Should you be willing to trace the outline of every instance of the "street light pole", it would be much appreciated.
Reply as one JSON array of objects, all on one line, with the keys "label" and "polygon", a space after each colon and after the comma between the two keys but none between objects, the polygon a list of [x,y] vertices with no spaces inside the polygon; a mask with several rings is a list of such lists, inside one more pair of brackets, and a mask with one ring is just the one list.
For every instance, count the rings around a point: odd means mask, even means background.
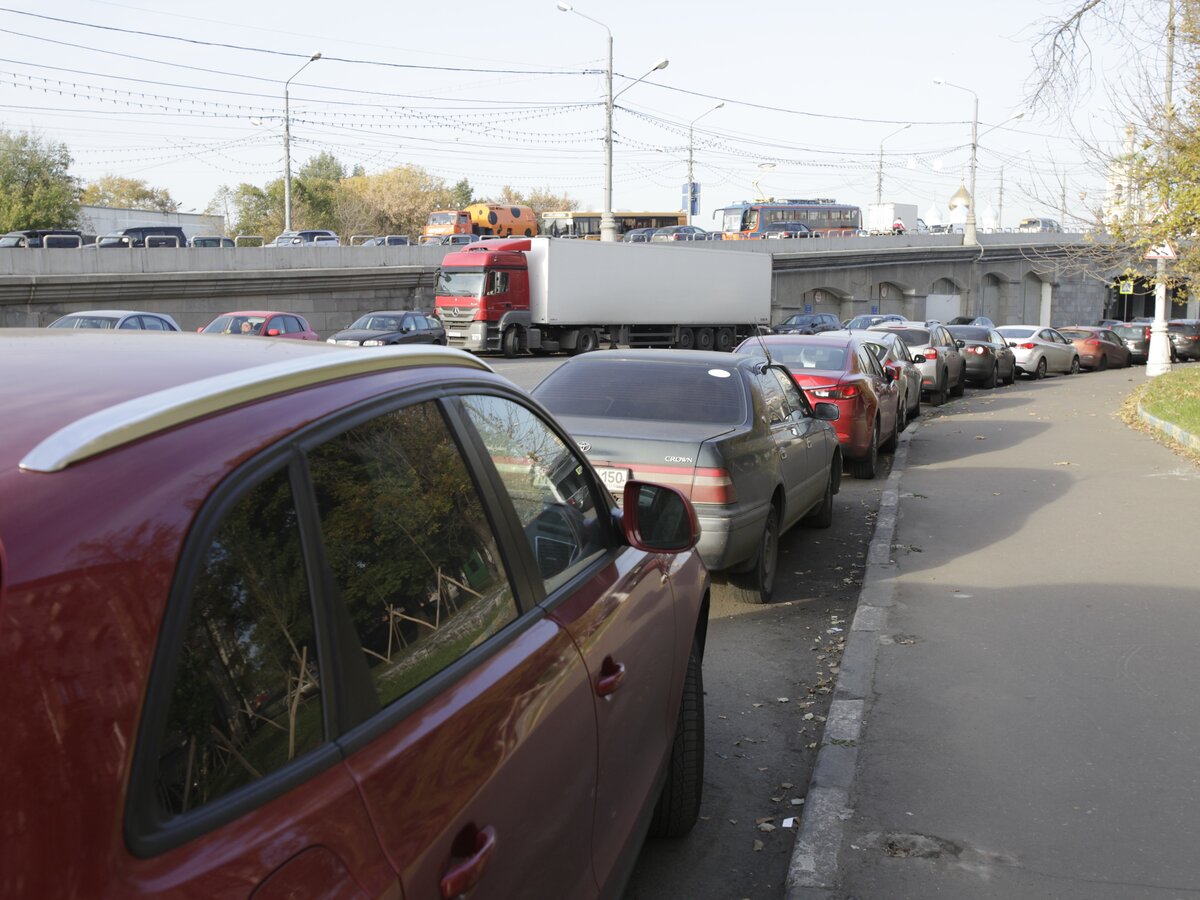
[{"label": "street light pole", "polygon": [[285,173],[284,186],[284,231],[291,231],[291,167],[290,144],[290,111],[289,90],[290,82],[296,78],[309,64],[321,58],[321,53],[317,52],[310,57],[285,83],[284,99],[285,103],[284,130]]},{"label": "street light pole", "polygon": [[877,207],[882,203],[883,169],[883,145],[885,141],[911,127],[911,122],[885,136],[880,142],[879,151],[876,202]]},{"label": "street light pole", "polygon": [[607,25],[575,9],[571,4],[559,1],[556,5],[561,12],[571,12],[604,28],[607,34],[606,106],[605,153],[605,191],[604,208],[601,219],[601,241],[616,241],[616,225],[613,213],[612,193],[613,171],[613,120],[614,102],[617,96],[632,87],[653,72],[666,67],[668,63],[667,59],[660,60],[654,68],[614,95],[613,90],[613,39],[611,31]]},{"label": "street light pole", "polygon": [[688,153],[687,182],[687,225],[692,225],[692,208],[694,204],[693,183],[694,185],[693,167],[694,124],[708,114],[722,108],[725,104],[721,102],[695,118],[689,124]]}]

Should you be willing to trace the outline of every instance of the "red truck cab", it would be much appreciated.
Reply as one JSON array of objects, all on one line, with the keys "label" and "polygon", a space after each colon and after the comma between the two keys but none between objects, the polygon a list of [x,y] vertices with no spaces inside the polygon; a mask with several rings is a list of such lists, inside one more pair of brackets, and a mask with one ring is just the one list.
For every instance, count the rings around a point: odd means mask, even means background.
[{"label": "red truck cab", "polygon": [[447,254],[443,259],[436,290],[435,309],[445,328],[449,345],[473,352],[504,352],[506,356],[514,356],[524,348],[522,337],[530,324],[530,297],[528,264],[525,254],[530,248],[529,240],[489,241]]}]

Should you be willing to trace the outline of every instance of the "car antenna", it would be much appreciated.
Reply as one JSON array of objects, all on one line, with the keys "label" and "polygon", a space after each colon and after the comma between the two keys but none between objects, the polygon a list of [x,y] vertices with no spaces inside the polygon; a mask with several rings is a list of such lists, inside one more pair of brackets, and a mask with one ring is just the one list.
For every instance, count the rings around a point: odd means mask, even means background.
[{"label": "car antenna", "polygon": [[763,333],[760,326],[756,326],[756,337],[760,346],[764,352],[764,354],[770,364],[774,363],[768,347],[763,339]]}]

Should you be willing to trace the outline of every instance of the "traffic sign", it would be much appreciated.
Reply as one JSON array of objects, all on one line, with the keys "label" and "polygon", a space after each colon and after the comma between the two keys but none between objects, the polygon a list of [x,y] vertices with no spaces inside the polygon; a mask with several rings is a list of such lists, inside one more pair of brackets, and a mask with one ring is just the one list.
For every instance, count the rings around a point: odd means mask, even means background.
[{"label": "traffic sign", "polygon": [[1119,286],[1119,293],[1123,295],[1130,295],[1134,293],[1134,282],[1126,280],[1121,282]]},{"label": "traffic sign", "polygon": [[1167,260],[1173,260],[1177,258],[1175,251],[1167,241],[1162,244],[1148,248],[1144,256],[1145,260],[1156,260],[1160,259]]}]

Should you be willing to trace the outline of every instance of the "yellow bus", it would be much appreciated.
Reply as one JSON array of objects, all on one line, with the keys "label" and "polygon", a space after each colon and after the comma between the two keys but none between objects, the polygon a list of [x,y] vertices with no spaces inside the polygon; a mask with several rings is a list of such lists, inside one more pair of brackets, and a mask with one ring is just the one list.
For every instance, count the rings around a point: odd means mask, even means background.
[{"label": "yellow bus", "polygon": [[[601,235],[600,224],[603,212],[554,211],[542,213],[541,232],[543,236],[599,240]],[[684,211],[664,212],[633,212],[621,210],[613,212],[618,240],[628,231],[641,228],[657,228],[673,225],[687,224],[687,215]]]}]

